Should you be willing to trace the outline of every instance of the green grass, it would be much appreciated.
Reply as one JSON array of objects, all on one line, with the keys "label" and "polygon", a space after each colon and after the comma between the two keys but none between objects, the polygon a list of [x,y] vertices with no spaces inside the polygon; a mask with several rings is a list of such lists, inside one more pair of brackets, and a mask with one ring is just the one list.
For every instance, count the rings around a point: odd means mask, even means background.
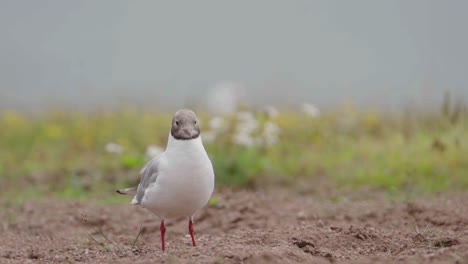
[{"label": "green grass", "polygon": [[[279,116],[270,119],[261,113],[254,114],[260,125],[254,135],[261,135],[263,124],[268,121],[276,123],[281,129],[278,143],[271,146],[259,146],[247,147],[233,144],[232,139],[239,121],[233,116],[226,118],[226,130],[219,135],[214,142],[206,142],[205,146],[214,164],[217,184],[221,186],[242,187],[252,187],[265,182],[277,182],[293,184],[299,179],[318,179],[333,182],[338,187],[351,188],[370,187],[390,192],[422,192],[435,193],[449,190],[468,191],[468,118],[464,112],[455,114],[445,109],[442,113],[405,113],[397,115],[362,112],[348,107],[313,118],[297,112],[281,111]],[[6,197],[29,199],[53,195],[62,199],[93,199],[98,198],[110,203],[124,201],[119,198],[108,198],[115,188],[134,185],[139,181],[138,172],[147,160],[145,153],[147,145],[154,144],[165,147],[168,135],[171,117],[170,113],[143,111],[128,108],[113,112],[103,112],[90,114],[59,112],[51,112],[33,117],[15,112],[0,112],[0,189]],[[104,148],[108,142],[114,142],[125,148],[122,154],[107,153]],[[208,125],[210,116],[202,113],[202,131],[210,130]]]}]

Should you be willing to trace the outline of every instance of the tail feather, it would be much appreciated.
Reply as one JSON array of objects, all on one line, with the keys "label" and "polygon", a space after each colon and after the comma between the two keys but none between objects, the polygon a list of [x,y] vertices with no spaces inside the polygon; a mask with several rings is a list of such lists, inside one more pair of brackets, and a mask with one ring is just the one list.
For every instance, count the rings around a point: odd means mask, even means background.
[{"label": "tail feather", "polygon": [[124,189],[119,189],[115,191],[118,193],[124,195],[136,195],[137,191],[137,188],[128,188]]},{"label": "tail feather", "polygon": [[137,199],[136,195],[132,200],[131,203],[133,205],[139,205],[140,203]]}]

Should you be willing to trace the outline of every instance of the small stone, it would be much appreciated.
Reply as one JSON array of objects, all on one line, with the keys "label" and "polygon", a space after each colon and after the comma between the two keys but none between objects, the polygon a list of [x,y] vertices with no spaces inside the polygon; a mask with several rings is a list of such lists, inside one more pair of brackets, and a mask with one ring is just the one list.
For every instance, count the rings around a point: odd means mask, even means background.
[{"label": "small stone", "polygon": [[306,220],[306,215],[304,211],[301,211],[297,213],[297,219],[300,220]]}]

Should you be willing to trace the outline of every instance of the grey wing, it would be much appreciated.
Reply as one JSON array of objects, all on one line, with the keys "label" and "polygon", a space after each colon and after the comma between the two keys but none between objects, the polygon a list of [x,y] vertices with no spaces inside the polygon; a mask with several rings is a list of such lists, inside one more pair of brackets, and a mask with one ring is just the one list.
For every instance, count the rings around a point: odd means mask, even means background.
[{"label": "grey wing", "polygon": [[159,170],[158,166],[159,162],[159,160],[162,154],[160,154],[147,163],[140,172],[141,177],[140,182],[138,186],[136,195],[135,196],[132,201],[132,204],[140,204],[147,188],[153,183],[155,182],[158,176]]}]

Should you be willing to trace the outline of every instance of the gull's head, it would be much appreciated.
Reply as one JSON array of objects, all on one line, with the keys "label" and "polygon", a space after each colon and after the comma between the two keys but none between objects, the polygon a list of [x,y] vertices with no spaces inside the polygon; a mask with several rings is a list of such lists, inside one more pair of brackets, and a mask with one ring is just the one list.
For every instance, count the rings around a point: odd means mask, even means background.
[{"label": "gull's head", "polygon": [[198,119],[195,113],[191,110],[185,109],[181,109],[176,112],[173,117],[172,122],[171,135],[176,139],[180,140],[184,140],[195,139],[200,135],[200,131]]}]

